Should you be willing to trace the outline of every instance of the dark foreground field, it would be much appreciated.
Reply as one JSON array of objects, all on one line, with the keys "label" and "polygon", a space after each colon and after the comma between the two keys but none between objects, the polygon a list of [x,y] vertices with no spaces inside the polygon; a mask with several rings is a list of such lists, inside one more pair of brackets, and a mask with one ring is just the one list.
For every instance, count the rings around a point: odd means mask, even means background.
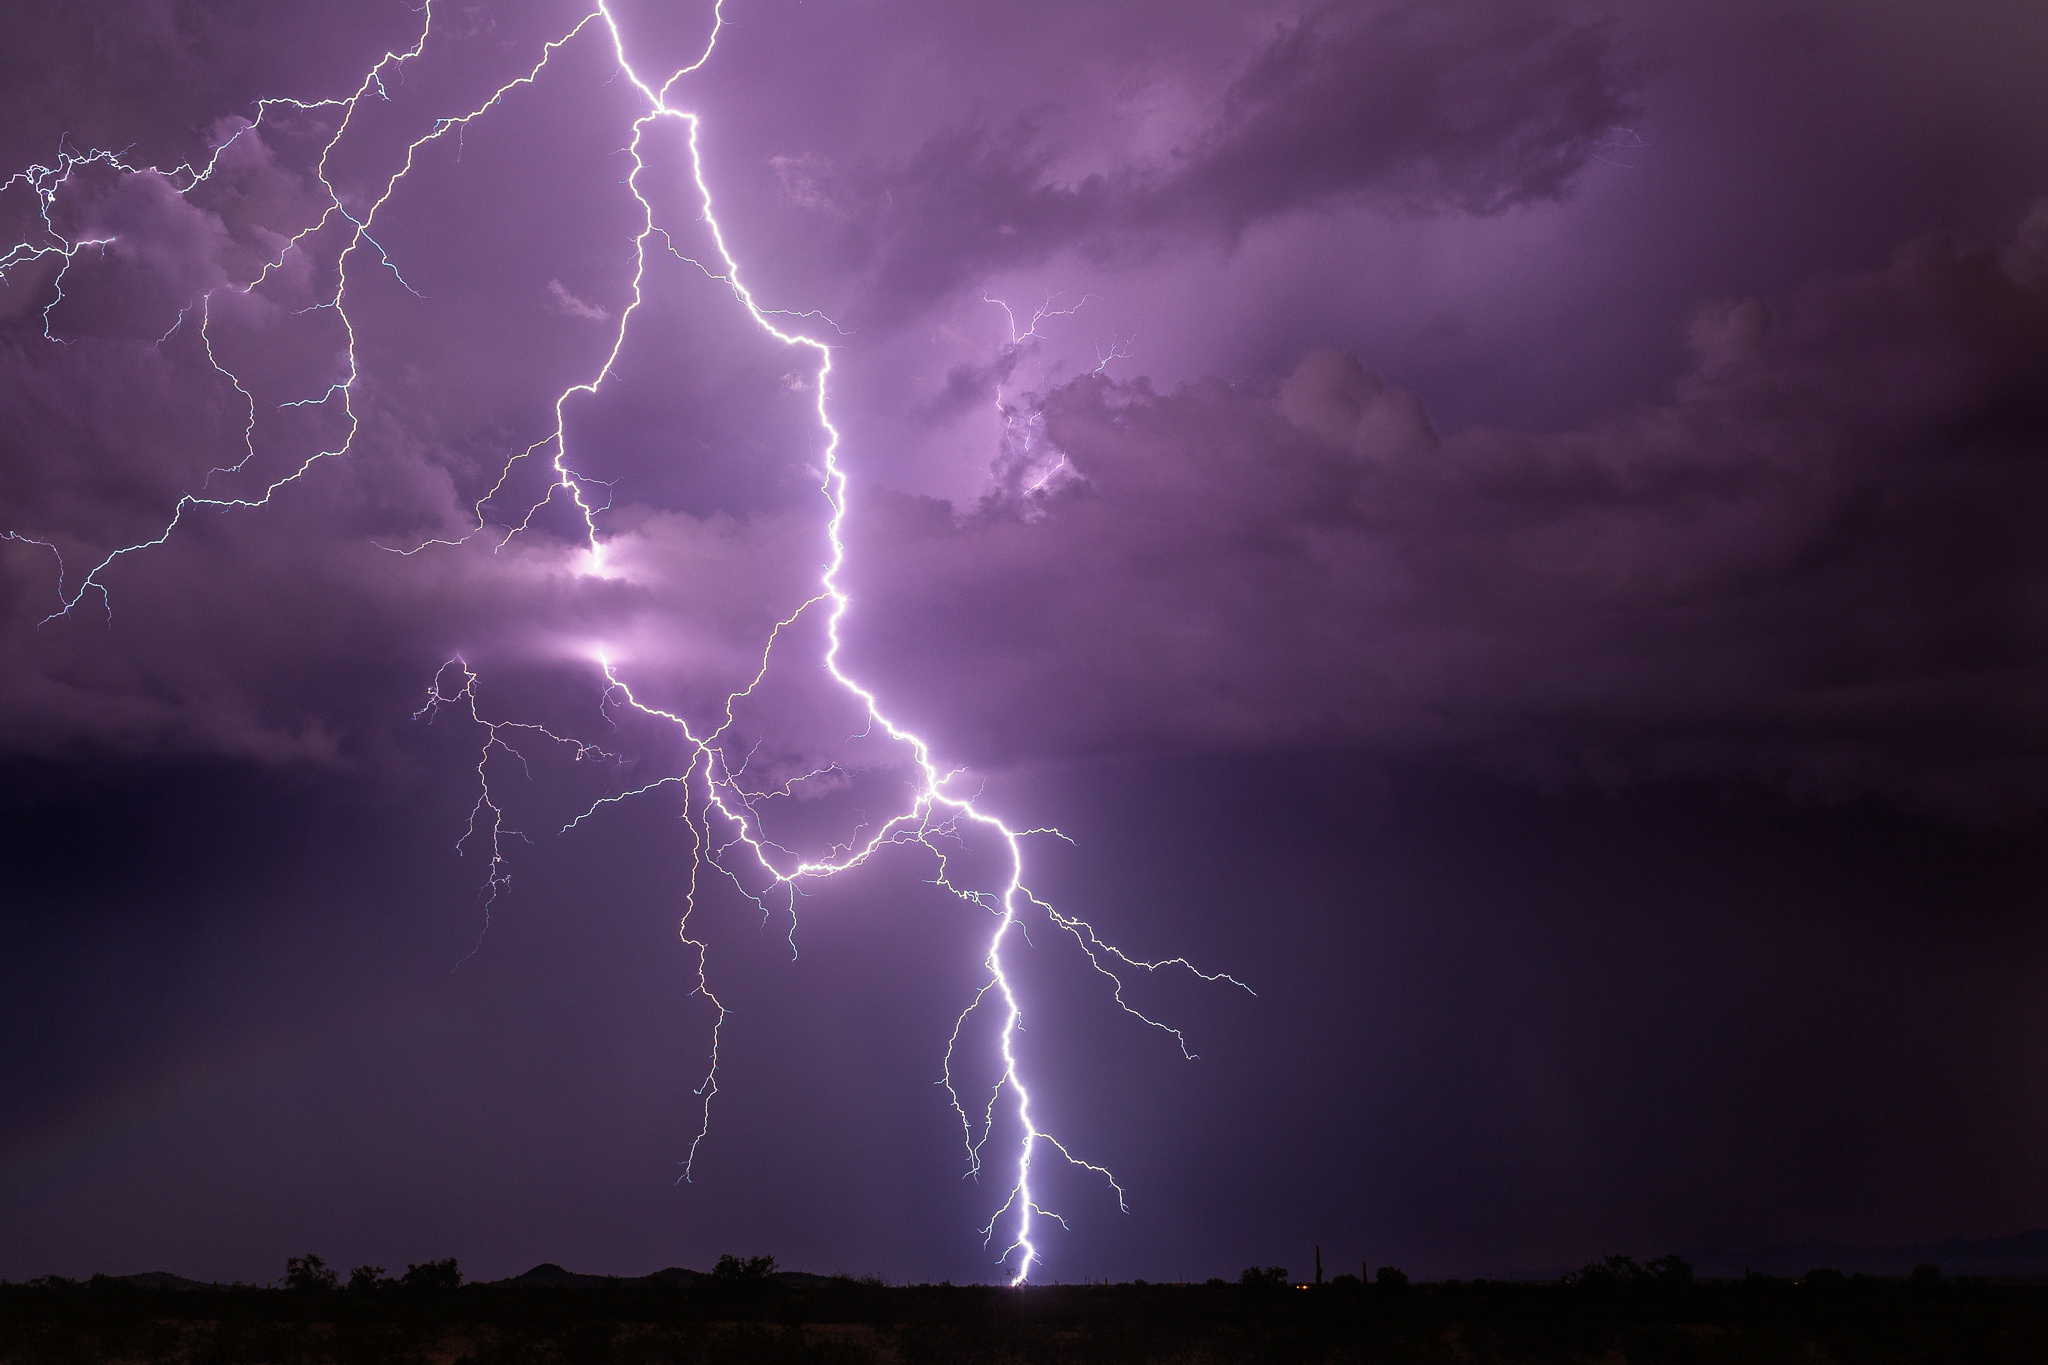
[{"label": "dark foreground field", "polygon": [[1369,1286],[1350,1278],[1312,1289],[1268,1282],[1030,1287],[893,1286],[841,1278],[757,1275],[743,1280],[676,1272],[629,1281],[567,1276],[549,1267],[519,1281],[461,1285],[448,1274],[338,1288],[156,1287],[106,1277],[0,1286],[0,1360],[10,1365],[164,1361],[204,1365],[339,1362],[638,1365],[659,1362],[1410,1362],[1852,1362],[1856,1364],[2048,1361],[2048,1287],[1920,1275],[1904,1280],[1832,1275],[1698,1283],[1681,1274],[1593,1273],[1558,1284],[1471,1282]]}]

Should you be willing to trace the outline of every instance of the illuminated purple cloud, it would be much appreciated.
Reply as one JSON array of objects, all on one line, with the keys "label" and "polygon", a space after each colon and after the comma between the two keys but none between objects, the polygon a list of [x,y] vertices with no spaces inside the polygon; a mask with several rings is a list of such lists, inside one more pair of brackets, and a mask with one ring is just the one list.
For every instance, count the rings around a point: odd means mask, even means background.
[{"label": "illuminated purple cloud", "polygon": [[[1169,392],[1084,376],[1021,400],[1011,423],[1036,433],[1032,469],[1061,469],[1049,488],[1004,487],[968,509],[894,496],[868,521],[854,561],[867,596],[897,605],[860,636],[865,656],[942,731],[990,763],[1137,747],[1361,745],[1397,752],[1447,752],[1553,776],[1744,775],[1837,795],[1876,789],[1986,813],[2031,808],[2042,790],[2045,635],[2026,603],[2048,575],[2035,527],[2048,507],[2048,411],[2036,379],[2048,362],[2042,233],[2048,207],[2038,206],[2002,252],[1926,240],[1904,247],[1885,270],[1812,282],[1779,317],[1755,299],[1705,306],[1690,328],[1693,362],[1673,398],[1558,433],[1436,432],[1421,402],[1338,352],[1313,353],[1276,386],[1200,383]],[[948,659],[938,688],[890,661]]]}]

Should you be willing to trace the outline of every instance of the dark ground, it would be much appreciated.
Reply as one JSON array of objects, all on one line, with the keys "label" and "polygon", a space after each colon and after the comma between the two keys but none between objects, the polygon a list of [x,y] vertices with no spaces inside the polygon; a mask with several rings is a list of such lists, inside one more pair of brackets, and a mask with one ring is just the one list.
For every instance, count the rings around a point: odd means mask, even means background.
[{"label": "dark ground", "polygon": [[1797,1280],[1754,1275],[1735,1281],[1695,1281],[1683,1263],[1663,1260],[1642,1268],[1616,1258],[1558,1283],[1363,1283],[1348,1275],[1321,1287],[1298,1287],[1248,1271],[1243,1283],[1001,1287],[917,1285],[769,1273],[761,1262],[728,1264],[712,1276],[673,1270],[634,1280],[600,1280],[543,1266],[516,1281],[459,1286],[452,1261],[416,1268],[407,1277],[349,1288],[196,1287],[166,1275],[0,1285],[0,1363],[147,1361],[311,1365],[315,1362],[644,1365],[660,1362],[1495,1362],[1985,1362],[2048,1361],[2048,1286],[1944,1277],[1930,1265],[1902,1280],[1814,1271]]}]

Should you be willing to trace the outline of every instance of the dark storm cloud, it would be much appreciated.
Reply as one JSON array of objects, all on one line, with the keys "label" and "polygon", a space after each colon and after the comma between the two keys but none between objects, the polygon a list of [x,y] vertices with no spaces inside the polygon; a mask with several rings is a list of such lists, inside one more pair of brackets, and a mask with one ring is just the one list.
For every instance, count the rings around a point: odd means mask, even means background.
[{"label": "dark storm cloud", "polygon": [[1598,142],[1632,114],[1609,25],[1526,4],[1487,3],[1472,5],[1327,6],[1284,29],[1227,94],[1224,117],[1177,160],[1172,178],[1143,197],[1137,216],[1153,222],[1208,219],[1234,237],[1260,217],[1355,196],[1414,211],[1453,210],[1484,215],[1563,194]]},{"label": "dark storm cloud", "polygon": [[347,93],[389,43],[403,48],[414,19],[403,6],[378,7],[374,13],[347,8],[277,4],[261,0],[109,0],[104,4],[20,7],[9,12],[8,42],[0,47],[0,153],[9,172],[31,162],[47,162],[62,139],[72,147],[127,148],[138,161],[169,166],[206,155],[205,133],[219,117],[245,112],[249,100],[314,88],[322,95]]},{"label": "dark storm cloud", "polygon": [[[181,491],[208,485],[207,471],[238,450],[245,413],[224,380],[208,380],[195,346],[79,337],[66,346],[43,340],[30,318],[0,351],[0,443],[37,458],[0,462],[0,492],[16,524],[51,542],[0,541],[0,750],[15,754],[227,754],[263,762],[380,765],[389,757],[385,740],[417,703],[435,666],[456,651],[502,666],[569,670],[559,696],[588,728],[597,692],[592,650],[599,643],[672,681],[721,694],[754,671],[765,629],[802,598],[818,552],[816,515],[697,516],[624,506],[609,517],[605,571],[591,573],[579,543],[536,533],[497,549],[502,526],[463,545],[403,557],[387,547],[419,540],[421,524],[461,533],[467,510],[454,485],[461,452],[421,441],[400,414],[365,403],[368,434],[357,457],[324,460],[261,509],[188,508],[166,544],[121,558],[67,618],[45,621],[108,549],[156,537]],[[244,479],[214,476],[215,492],[248,488]]]},{"label": "dark storm cloud", "polygon": [[963,362],[948,369],[942,389],[918,410],[918,416],[926,422],[935,425],[956,419],[973,409],[986,406],[995,401],[1003,385],[1012,377],[1029,342],[1007,344],[986,364]]},{"label": "dark storm cloud", "polygon": [[[555,212],[505,211],[486,177],[420,176],[395,197],[384,240],[400,242],[409,291],[365,247],[350,276],[351,331],[362,371],[352,405],[360,425],[346,455],[320,456],[258,508],[186,507],[166,543],[119,558],[63,619],[48,620],[110,551],[161,537],[182,495],[254,499],[317,452],[338,450],[349,433],[341,402],[322,388],[346,375],[344,336],[329,307],[340,238],[333,231],[281,256],[285,236],[319,219],[324,202],[308,166],[326,137],[288,114],[238,136],[207,184],[183,196],[164,177],[87,164],[62,185],[51,221],[67,237],[112,237],[109,246],[80,250],[57,295],[54,258],[14,270],[0,297],[0,529],[16,533],[0,544],[0,750],[21,755],[221,753],[268,763],[377,764],[438,663],[458,651],[518,668],[575,670],[564,698],[594,720],[596,643],[720,694],[758,667],[761,639],[814,582],[820,515],[812,492],[745,515],[663,511],[622,497],[606,517],[607,564],[596,572],[567,513],[542,510],[530,535],[498,550],[507,529],[548,492],[547,454],[520,463],[481,533],[474,507],[510,457],[553,428],[552,396],[602,363],[604,310],[561,284],[565,257],[549,234],[608,225],[622,198],[614,171],[559,132],[543,187]],[[775,460],[802,459],[811,429],[802,374],[711,284],[715,318],[698,331],[721,407],[665,379],[645,419],[662,425],[677,407],[708,409],[700,425],[717,438],[736,426]],[[606,298],[625,287],[620,260],[583,268]],[[471,167],[503,151],[486,129],[467,141]],[[468,536],[471,543],[404,557],[391,550]],[[282,260],[259,293],[238,290],[268,260]],[[754,450],[727,437],[719,453],[743,467]],[[594,117],[583,129],[608,151],[614,132]],[[610,474],[608,442],[578,449]],[[591,186],[558,167],[569,159],[590,170]],[[468,201],[432,197],[451,180]],[[445,246],[426,228],[457,225]],[[488,330],[504,350],[472,344]],[[613,389],[633,393],[627,365]],[[692,301],[665,296],[672,317]],[[8,206],[33,199],[18,182]],[[791,419],[802,437],[779,444]]]},{"label": "dark storm cloud", "polygon": [[[962,752],[995,762],[1150,746],[1348,743],[1468,756],[1546,774],[1743,773],[1823,791],[1888,790],[1959,807],[2040,798],[2043,748],[2040,525],[2048,418],[2036,379],[2048,365],[2048,210],[2036,211],[2001,253],[1922,239],[1877,273],[1814,280],[1778,317],[1753,299],[1707,305],[1691,325],[1692,364],[1672,399],[1558,433],[1436,432],[1419,402],[1338,353],[1313,354],[1274,392],[1207,381],[1170,393],[1087,378],[1020,407],[994,495],[963,518],[943,503],[877,496],[855,516],[853,656]],[[822,549],[816,508],[740,517],[620,509],[609,577],[585,572],[576,547],[549,540],[402,559],[377,547],[465,519],[463,453],[436,440],[447,405],[370,385],[361,455],[327,466],[263,513],[195,513],[142,577],[117,574],[119,630],[75,620],[35,626],[54,604],[49,552],[18,542],[1,547],[15,660],[5,692],[6,743],[45,754],[78,742],[334,762],[454,649],[584,667],[598,642],[687,688],[746,675],[765,626],[801,598]],[[51,534],[73,568],[157,530],[163,509],[235,448],[244,411],[187,335],[147,343],[176,292],[213,284],[237,244],[220,219],[141,176],[92,204],[122,238],[107,260],[82,263],[54,345],[33,310],[17,312],[0,368],[8,445],[39,454],[0,473],[15,525]],[[992,401],[1023,353],[1013,344],[988,365],[958,365],[931,417]],[[290,311],[229,298],[270,357],[325,363],[316,339],[290,343]],[[537,283],[526,311],[556,327],[577,325]],[[287,182],[252,137],[247,186]]]},{"label": "dark storm cloud", "polygon": [[1059,165],[1069,149],[1046,137],[1029,114],[999,128],[973,123],[944,129],[899,164],[850,167],[837,174],[815,157],[781,158],[776,165],[789,201],[838,222],[848,266],[872,274],[871,311],[900,317],[1001,269],[1033,265],[1073,247],[1105,260],[1152,253],[1167,239],[1206,238],[1231,243],[1258,221],[1322,206],[1364,202],[1397,212],[1491,214],[1563,195],[1598,145],[1635,111],[1612,27],[1571,11],[1485,0],[1453,7],[1418,3],[1326,6],[1285,24],[1177,146],[1155,159],[1064,180]]},{"label": "dark storm cloud", "polygon": [[[361,467],[334,461],[264,509],[251,512],[188,511],[169,543],[125,560],[106,576],[108,600],[89,594],[69,617],[38,624],[58,606],[54,558],[39,545],[0,542],[0,632],[10,664],[0,675],[0,752],[46,756],[220,754],[262,762],[387,770],[397,760],[390,746],[442,661],[457,653],[516,686],[552,680],[523,718],[609,732],[598,711],[597,647],[696,700],[723,695],[755,671],[765,630],[801,598],[815,557],[816,519],[808,516],[702,517],[625,508],[611,521],[604,573],[590,573],[580,547],[533,535],[497,550],[495,536],[406,558],[363,535],[336,534],[337,509],[373,524],[411,500],[430,505],[447,495],[446,479],[426,451]],[[148,526],[161,509],[73,493],[100,524]],[[486,698],[486,712],[505,715],[501,692]],[[120,396],[129,403],[148,390],[130,385]],[[69,560],[74,589],[82,561]]]},{"label": "dark storm cloud", "polygon": [[[1689,331],[1694,361],[1671,399],[1560,433],[1434,432],[1419,403],[1338,353],[1313,354],[1273,393],[1204,382],[1162,395],[1143,383],[1077,380],[1041,398],[1046,437],[1080,477],[1056,492],[997,496],[959,519],[941,504],[877,496],[857,557],[863,590],[887,608],[855,649],[943,732],[990,758],[1192,742],[1253,745],[1358,742],[1397,751],[1452,751],[1538,772],[1744,774],[1832,793],[1877,789],[1979,810],[2048,793],[2048,560],[2039,531],[2048,515],[2048,205],[2040,206],[2002,255],[1931,238],[1906,245],[1881,272],[1812,281],[1779,316],[1753,299],[1704,306]],[[891,660],[935,658],[940,670],[895,669]]]}]

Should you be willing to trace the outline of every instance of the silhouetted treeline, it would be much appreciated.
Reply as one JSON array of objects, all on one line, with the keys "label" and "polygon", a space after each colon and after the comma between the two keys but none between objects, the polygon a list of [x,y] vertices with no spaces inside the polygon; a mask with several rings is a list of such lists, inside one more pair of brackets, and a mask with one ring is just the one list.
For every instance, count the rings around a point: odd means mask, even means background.
[{"label": "silhouetted treeline", "polygon": [[1367,1283],[1347,1273],[1318,1288],[1293,1286],[1278,1267],[1255,1268],[1236,1282],[1027,1287],[920,1285],[778,1273],[771,1257],[725,1257],[711,1274],[675,1270],[633,1280],[578,1276],[548,1265],[512,1281],[464,1285],[455,1261],[426,1262],[395,1276],[369,1266],[345,1276],[311,1256],[291,1260],[282,1287],[153,1287],[103,1276],[84,1283],[50,1279],[0,1287],[0,1361],[7,1365],[68,1365],[72,1362],[175,1362],[179,1365],[310,1365],[396,1362],[400,1365],[687,1365],[752,1362],[792,1365],[1212,1362],[1716,1362],[2012,1363],[2048,1361],[2048,1287],[1945,1278],[1931,1266],[1902,1281],[1815,1271],[1797,1281],[1754,1275],[1740,1281],[1698,1282],[1683,1261],[1607,1258],[1558,1283],[1409,1282],[1396,1271]]}]

